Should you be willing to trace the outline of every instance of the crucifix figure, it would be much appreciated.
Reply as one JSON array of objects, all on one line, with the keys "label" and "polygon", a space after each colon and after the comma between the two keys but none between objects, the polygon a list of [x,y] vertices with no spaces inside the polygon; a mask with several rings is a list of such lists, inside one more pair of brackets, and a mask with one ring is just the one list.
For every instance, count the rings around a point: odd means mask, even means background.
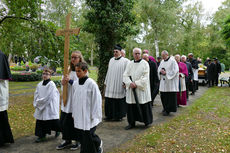
[{"label": "crucifix figure", "polygon": [[[64,76],[68,74],[69,58],[69,39],[70,35],[74,34],[77,35],[79,34],[80,30],[80,28],[70,29],[71,16],[70,12],[66,17],[66,27],[65,29],[57,30],[56,32],[56,36],[65,36],[64,54],[64,72],[63,74]],[[63,94],[63,100],[64,106],[65,106],[67,102],[68,84],[67,84],[63,86],[63,91],[62,96]]]}]

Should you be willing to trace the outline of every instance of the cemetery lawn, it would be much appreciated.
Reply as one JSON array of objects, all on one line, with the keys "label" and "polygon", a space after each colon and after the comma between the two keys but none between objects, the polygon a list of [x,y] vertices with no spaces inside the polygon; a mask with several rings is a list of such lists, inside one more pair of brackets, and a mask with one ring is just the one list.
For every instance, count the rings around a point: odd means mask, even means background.
[{"label": "cemetery lawn", "polygon": [[219,88],[221,87],[214,87],[206,91],[204,95],[188,107],[182,110],[181,114],[174,118],[169,121],[169,122],[150,127],[150,128],[140,135],[136,136],[136,138],[126,143],[117,149],[112,152],[230,152],[230,87]]},{"label": "cemetery lawn", "polygon": [[[14,138],[16,139],[23,136],[33,135],[34,133],[35,127],[35,123],[36,121],[33,116],[34,112],[33,102],[34,94],[37,84],[41,81],[35,81],[31,82],[10,82],[9,85],[10,94],[9,103],[10,103],[8,111],[9,120],[10,124],[13,134]],[[92,72],[88,75],[95,80],[97,80],[97,68],[93,67],[90,67],[90,72]],[[61,80],[61,76],[53,76],[52,75],[51,80]],[[59,90],[60,92],[60,88],[58,88]]]}]

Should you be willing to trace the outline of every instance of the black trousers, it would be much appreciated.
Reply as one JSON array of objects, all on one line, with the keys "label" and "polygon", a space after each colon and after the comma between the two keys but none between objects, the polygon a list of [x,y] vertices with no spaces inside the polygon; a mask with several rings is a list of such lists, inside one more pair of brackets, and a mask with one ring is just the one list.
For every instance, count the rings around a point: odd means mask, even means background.
[{"label": "black trousers", "polygon": [[177,92],[161,92],[160,95],[163,107],[165,111],[169,113],[170,112],[176,112],[177,110]]},{"label": "black trousers", "polygon": [[188,100],[189,98],[189,81],[186,81],[186,96]]},{"label": "black trousers", "polygon": [[124,97],[125,98],[120,98],[118,99],[105,97],[105,116],[110,119],[121,119],[126,116],[127,111],[127,107],[126,98]]},{"label": "black trousers", "polygon": [[69,113],[61,112],[60,122],[62,133],[62,139],[65,140],[70,140],[68,141],[74,140],[79,141],[79,135],[76,131],[74,127],[74,121],[72,115],[72,113]]},{"label": "black trousers", "polygon": [[11,129],[9,124],[7,111],[5,110],[6,111],[1,111],[0,114],[0,146],[4,145],[6,143],[14,143],[14,141]]},{"label": "black trousers", "polygon": [[96,128],[96,126],[94,127],[89,130],[83,130],[77,129],[75,128],[76,133],[79,133],[80,135],[80,139],[79,139],[81,144],[81,148],[80,153],[96,153],[100,150],[98,150],[101,143],[101,139],[95,134]]},{"label": "black trousers", "polygon": [[218,86],[219,76],[219,74],[217,74],[215,81],[215,85]]},{"label": "black trousers", "polygon": [[51,133],[51,131],[61,132],[60,122],[59,119],[56,119],[52,120],[36,120],[35,135],[41,138],[45,137],[47,133],[48,134],[50,135]]},{"label": "black trousers", "polygon": [[210,87],[214,86],[214,80],[208,80],[208,87]]}]

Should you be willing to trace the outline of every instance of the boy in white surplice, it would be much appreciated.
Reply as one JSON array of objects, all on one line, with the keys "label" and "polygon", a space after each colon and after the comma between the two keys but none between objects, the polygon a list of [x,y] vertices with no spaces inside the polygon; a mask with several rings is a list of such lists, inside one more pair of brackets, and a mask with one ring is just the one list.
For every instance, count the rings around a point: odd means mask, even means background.
[{"label": "boy in white surplice", "polygon": [[45,140],[46,136],[46,134],[51,134],[51,130],[56,132],[55,138],[56,137],[58,137],[60,133],[59,112],[60,95],[58,90],[54,82],[50,80],[51,74],[52,71],[48,69],[44,69],[42,76],[43,80],[37,86],[36,90],[34,94],[34,100],[33,104],[35,108],[35,111],[34,116],[36,119],[35,135],[38,136],[38,137],[35,142],[40,142]]},{"label": "boy in white surplice", "polygon": [[87,64],[85,62],[81,62],[76,65],[75,70],[79,80],[74,82],[73,84],[72,93],[72,113],[74,121],[74,126],[77,133],[79,133],[81,146],[81,153],[101,153],[102,151],[102,142],[100,138],[95,134],[96,128],[97,125],[101,122],[102,118],[102,99],[101,94],[97,85],[95,81],[87,76],[88,68]]}]

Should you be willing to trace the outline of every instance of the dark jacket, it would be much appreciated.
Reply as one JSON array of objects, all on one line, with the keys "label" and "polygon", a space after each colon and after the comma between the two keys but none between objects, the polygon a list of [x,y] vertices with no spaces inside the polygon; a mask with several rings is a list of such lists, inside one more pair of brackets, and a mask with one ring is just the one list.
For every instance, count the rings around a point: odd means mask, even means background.
[{"label": "dark jacket", "polygon": [[186,64],[188,71],[188,76],[186,76],[186,82],[190,82],[188,81],[193,80],[194,76],[191,63],[187,62],[184,63]]}]

